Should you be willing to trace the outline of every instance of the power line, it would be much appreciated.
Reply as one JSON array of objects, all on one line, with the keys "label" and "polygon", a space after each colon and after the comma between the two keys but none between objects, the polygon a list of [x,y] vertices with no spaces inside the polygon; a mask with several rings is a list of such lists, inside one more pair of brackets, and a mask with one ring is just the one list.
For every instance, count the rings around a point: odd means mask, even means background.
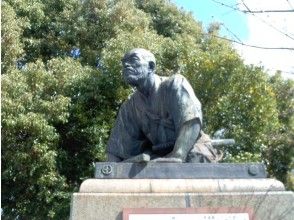
[{"label": "power line", "polygon": [[242,42],[242,40],[235,34],[223,23],[220,24],[228,31],[228,32],[232,34],[232,36],[236,38],[241,44]]},{"label": "power line", "polygon": [[293,5],[288,1],[290,0],[286,0],[291,9],[294,9]]},{"label": "power line", "polygon": [[254,45],[243,43],[241,39],[227,27],[224,23],[220,23],[220,25],[224,27],[233,37],[237,39],[237,40],[230,39],[225,37],[223,37],[216,35],[208,33],[202,34],[203,35],[208,36],[212,36],[216,38],[222,39],[230,42],[239,44],[245,46],[259,49],[272,50],[289,50],[294,51],[294,47],[267,47]]},{"label": "power line", "polygon": [[[241,41],[236,41],[232,39],[224,38],[226,37],[222,37],[215,35],[211,35],[210,33],[210,36],[224,40],[234,43],[241,44],[239,45],[250,47],[259,49],[274,50],[293,50],[294,52],[294,48],[277,47],[264,47],[253,45],[246,44],[244,43],[239,39]],[[279,71],[283,73],[290,74],[294,74],[294,71],[292,72],[279,69],[275,69],[271,68],[266,70],[271,71],[277,72],[278,71]],[[231,34],[235,35],[235,34],[228,29],[228,30]],[[206,35],[208,35],[207,33]]]},{"label": "power line", "polygon": [[[274,29],[280,33],[293,40],[294,40],[294,37],[290,36],[290,35],[280,30],[271,24],[268,23],[263,19],[255,15],[254,12],[251,12],[251,15],[257,18],[267,25]],[[245,4],[244,0],[241,0],[241,1],[245,8],[249,11],[251,11],[249,7]]]},{"label": "power line", "polygon": [[[239,4],[235,4],[234,6],[231,5],[226,4],[222,2],[216,0],[212,0],[212,1],[221,5],[227,7],[231,9],[245,13],[281,13],[288,12],[286,13],[293,12],[294,12],[294,10],[292,6],[290,5],[292,9],[279,9],[277,10],[278,9],[272,10],[251,10],[247,7],[244,5],[247,10],[242,10],[236,7],[234,7],[238,5]],[[288,2],[289,4],[291,3],[289,2]],[[289,0],[285,0],[287,1]]]},{"label": "power line", "polygon": [[293,12],[294,12],[294,9],[290,9],[286,10],[241,10],[242,12],[249,13],[281,13],[288,12],[286,13]]},{"label": "power line", "polygon": [[231,39],[228,39],[228,38],[215,35],[211,34],[204,34],[207,35],[212,36],[216,38],[222,39],[230,42],[239,44],[245,46],[255,48],[269,50],[289,50],[294,51],[294,48],[288,47],[266,47],[254,45],[248,44],[241,42]]},{"label": "power line", "polygon": [[[230,10],[222,14],[223,15],[229,14],[230,13],[236,10],[232,9],[230,9]],[[237,3],[232,6],[230,7],[234,8],[237,7],[242,3]]]},{"label": "power line", "polygon": [[[240,10],[240,9],[230,5],[224,3],[217,0],[210,0],[212,1],[223,6],[231,9],[235,11],[241,12],[245,14],[249,14],[259,19],[264,23],[274,29],[280,33],[293,40],[294,40],[294,37],[290,36],[289,34],[282,31],[277,28],[271,24],[270,24],[263,19],[255,15],[255,12],[251,11],[249,7],[245,4],[243,0],[241,0],[244,6],[247,10]],[[294,10],[293,11],[294,13]]]},{"label": "power line", "polygon": [[218,38],[219,38],[235,43],[245,46],[261,49],[265,49],[280,50],[293,50],[294,52],[294,48],[288,47],[266,47],[254,45],[247,44],[243,43],[241,39],[233,32],[223,23],[219,24],[222,25],[233,37],[237,39],[237,41],[232,39],[229,39],[227,38],[214,35],[211,35]]},{"label": "power line", "polygon": [[228,8],[232,9],[236,11],[241,11],[242,13],[242,11],[234,6],[229,5],[222,2],[215,0],[211,0],[214,2]]},{"label": "power line", "polygon": [[[294,48],[288,47],[266,47],[254,45],[243,43],[239,37],[235,34],[227,27],[226,28],[225,24],[221,23],[222,26],[237,40],[229,39],[225,37],[218,36],[211,34],[205,34],[207,35],[224,40],[229,42],[238,44],[244,46],[253,48],[269,50],[289,50],[293,52],[294,52]],[[242,1],[243,4],[247,11],[243,11],[238,8],[236,8],[240,3],[237,5],[238,4],[232,5],[228,5],[223,3],[216,0],[211,0],[215,2],[231,9],[234,11],[239,11],[243,13],[250,12],[252,12],[251,15],[254,15],[255,12],[250,10],[250,8]],[[282,73],[289,74],[294,74],[294,72],[292,71],[286,71],[279,69],[268,69],[268,71],[275,71],[273,72],[281,71]],[[271,27],[280,32],[282,31],[278,30],[277,29],[276,27],[275,27]],[[290,36],[286,36],[289,37],[292,39],[294,39]],[[268,24],[263,20],[264,23]],[[282,32],[282,33],[287,35],[287,34]],[[257,17],[257,18],[261,19],[258,17]]]}]

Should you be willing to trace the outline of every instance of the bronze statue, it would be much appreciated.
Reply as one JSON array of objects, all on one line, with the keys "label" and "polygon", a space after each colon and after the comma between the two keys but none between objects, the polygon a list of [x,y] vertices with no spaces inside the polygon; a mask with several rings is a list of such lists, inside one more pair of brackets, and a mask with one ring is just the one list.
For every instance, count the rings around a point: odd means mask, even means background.
[{"label": "bronze statue", "polygon": [[221,157],[220,153],[212,146],[209,136],[203,133],[202,129],[202,116],[201,105],[194,92],[191,86],[184,76],[177,74],[170,77],[162,77],[155,74],[156,62],[154,55],[150,51],[143,49],[134,49],[125,54],[122,60],[123,72],[123,77],[126,82],[136,89],[134,93],[120,108],[114,127],[111,133],[107,148],[108,161],[123,162],[141,162],[145,161],[164,162],[217,162]]}]

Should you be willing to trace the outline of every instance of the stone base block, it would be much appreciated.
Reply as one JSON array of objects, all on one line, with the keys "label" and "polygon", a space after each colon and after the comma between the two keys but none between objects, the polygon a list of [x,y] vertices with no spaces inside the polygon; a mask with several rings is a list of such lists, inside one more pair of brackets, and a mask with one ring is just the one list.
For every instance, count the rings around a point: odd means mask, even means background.
[{"label": "stone base block", "polygon": [[238,192],[277,191],[284,191],[285,189],[283,184],[279,181],[272,179],[88,179],[83,182],[80,187],[80,192],[87,193],[173,193],[177,193],[210,192]]},{"label": "stone base block", "polygon": [[[212,190],[212,192],[203,191],[199,191],[195,188],[186,192],[182,190],[186,187],[184,183],[178,182],[178,185],[173,187],[173,190],[162,190],[167,189],[171,186],[162,187],[160,192],[156,192],[152,191],[152,187],[149,188],[150,192],[146,192],[147,188],[142,187],[143,191],[139,193],[138,182],[130,180],[129,185],[119,189],[123,186],[119,184],[114,192],[109,191],[113,187],[109,187],[112,183],[108,180],[99,186],[95,186],[94,181],[88,181],[83,183],[79,193],[74,193],[72,199],[70,220],[122,220],[122,215],[123,209],[132,208],[195,208],[230,209],[251,210],[255,220],[292,220],[294,215],[294,197],[293,192],[281,191],[282,189],[273,188],[263,191],[254,191],[254,187],[251,185],[251,191],[245,192],[236,190],[238,189],[222,191]],[[103,192],[97,192],[98,187],[104,188]],[[133,187],[134,190],[129,190]]]}]

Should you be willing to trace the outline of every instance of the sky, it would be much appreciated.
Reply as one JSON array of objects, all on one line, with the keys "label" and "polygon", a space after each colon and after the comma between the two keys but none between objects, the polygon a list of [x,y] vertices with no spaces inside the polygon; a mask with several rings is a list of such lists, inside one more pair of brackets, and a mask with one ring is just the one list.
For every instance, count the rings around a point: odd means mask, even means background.
[{"label": "sky", "polygon": [[221,28],[220,35],[225,37],[245,44],[263,47],[292,48],[292,50],[280,49],[261,49],[245,46],[235,43],[233,45],[244,60],[245,64],[252,64],[263,67],[270,75],[278,70],[282,71],[282,77],[287,78],[294,79],[294,12],[256,13],[243,13],[242,10],[247,10],[246,5],[251,11],[272,10],[294,10],[294,0],[242,0],[215,0],[171,0],[180,8],[191,12],[197,21],[202,22],[204,28],[208,27],[210,23],[215,22],[222,23]]}]

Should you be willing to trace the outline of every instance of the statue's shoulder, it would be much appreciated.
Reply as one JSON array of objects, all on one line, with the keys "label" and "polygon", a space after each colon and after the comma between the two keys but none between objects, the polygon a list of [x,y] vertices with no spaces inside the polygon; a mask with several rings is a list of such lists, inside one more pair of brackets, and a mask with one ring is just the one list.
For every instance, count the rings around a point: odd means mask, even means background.
[{"label": "statue's shoulder", "polygon": [[183,81],[187,81],[187,80],[183,75],[179,74],[175,74],[171,76],[170,79],[174,81],[176,83],[182,83]]},{"label": "statue's shoulder", "polygon": [[138,91],[135,89],[133,89],[131,93],[129,95],[125,101],[126,102],[131,102],[135,99],[136,99],[140,96]]},{"label": "statue's shoulder", "polygon": [[124,100],[120,107],[120,110],[131,109],[132,109],[136,102],[137,99],[138,101],[139,96],[137,91],[133,91],[127,98],[128,99]]},{"label": "statue's shoulder", "polygon": [[185,88],[186,84],[189,84],[187,80],[183,75],[179,74],[175,74],[169,77],[165,77],[164,81],[163,79],[163,84],[168,87],[172,89],[178,89],[184,86]]},{"label": "statue's shoulder", "polygon": [[142,96],[139,91],[135,90],[128,96],[128,97],[124,102],[122,105],[124,108],[133,109],[133,110],[137,108],[139,103],[140,105],[142,102]]}]

